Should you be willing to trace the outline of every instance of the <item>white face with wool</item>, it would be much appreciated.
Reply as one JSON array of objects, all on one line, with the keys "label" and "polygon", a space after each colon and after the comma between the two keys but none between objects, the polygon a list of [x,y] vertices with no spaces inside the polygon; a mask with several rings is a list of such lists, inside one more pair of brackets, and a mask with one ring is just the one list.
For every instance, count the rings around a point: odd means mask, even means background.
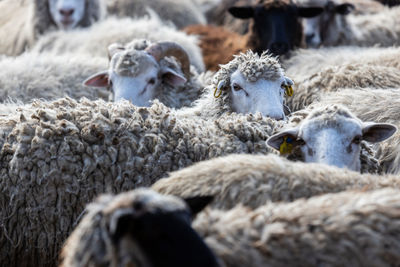
[{"label": "white face with wool", "polygon": [[259,112],[264,116],[265,116],[280,120],[285,118],[283,103],[284,99],[285,90],[281,85],[292,85],[293,83],[288,77],[283,76],[275,81],[260,79],[255,82],[248,82],[240,71],[236,70],[231,76],[230,80],[231,88],[230,87],[231,92],[232,108],[234,112],[245,114]]},{"label": "white face with wool", "polygon": [[85,13],[85,0],[48,0],[49,8],[51,16],[53,20],[60,29],[67,30],[75,28],[82,19]]},{"label": "white face with wool", "polygon": [[334,127],[317,120],[312,119],[307,121],[298,128],[290,129],[277,134],[269,138],[267,143],[278,151],[286,138],[287,142],[293,145],[293,147],[299,147],[302,155],[305,162],[321,163],[342,168],[346,168],[355,171],[360,171],[360,156],[361,148],[360,144],[363,140],[374,143],[383,141],[392,136],[397,131],[396,127],[390,124],[367,123],[363,123],[354,119],[348,118],[342,118],[336,123]]}]

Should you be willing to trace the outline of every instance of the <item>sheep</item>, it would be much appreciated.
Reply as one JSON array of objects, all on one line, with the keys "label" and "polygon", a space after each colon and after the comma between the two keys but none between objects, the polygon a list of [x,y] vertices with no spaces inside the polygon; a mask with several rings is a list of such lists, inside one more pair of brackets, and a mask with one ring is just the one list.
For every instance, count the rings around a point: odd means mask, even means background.
[{"label": "sheep", "polygon": [[[0,187],[3,191],[0,195],[1,240],[0,262],[10,267],[25,262],[43,265],[54,265],[54,259],[73,224],[83,209],[83,205],[91,201],[95,195],[106,192],[118,193],[142,186],[149,186],[168,173],[199,161],[233,153],[267,154],[273,152],[264,141],[286,122],[264,117],[259,114],[234,114],[264,111],[266,100],[276,99],[270,114],[274,115],[276,107],[280,108],[278,116],[283,116],[283,86],[291,82],[284,74],[277,61],[268,55],[259,56],[252,51],[238,56],[215,75],[212,85],[206,88],[205,94],[194,107],[177,110],[169,108],[155,100],[151,107],[137,107],[126,101],[112,102],[65,99],[53,101],[35,101],[31,104],[19,107],[17,111],[5,116],[0,116]],[[245,104],[240,105],[241,110],[235,109],[236,101],[240,103],[242,99],[255,102],[251,111]]]},{"label": "sheep", "polygon": [[219,266],[216,257],[190,225],[191,218],[208,202],[207,198],[193,198],[186,202],[171,196],[162,196],[148,189],[138,189],[138,190],[122,193],[116,196],[104,195],[98,198],[95,202],[88,205],[84,217],[66,242],[61,254],[62,262],[60,267],[87,266],[197,266]]},{"label": "sheep", "polygon": [[[391,9],[386,9],[380,12],[374,14],[356,15],[352,15],[342,16],[328,11],[324,12],[322,16],[307,19],[305,28],[308,36],[308,40],[307,44],[313,47],[316,47],[321,45],[326,46],[353,45],[362,46],[371,46],[378,45],[387,47],[400,44],[399,37],[400,32],[399,21],[400,8],[396,7]],[[321,1],[321,6],[331,6],[335,5],[332,0]],[[351,11],[347,8],[343,14],[346,15]]]},{"label": "sheep", "polygon": [[40,36],[55,29],[69,30],[73,28],[82,27],[87,27],[91,25],[95,22],[102,19],[104,15],[105,6],[102,0],[79,0],[71,1],[49,0],[39,0],[25,1],[5,0],[0,3],[0,9],[1,13],[0,17],[4,17],[4,20],[1,20],[0,29],[1,29],[0,36],[2,40],[0,47],[0,54],[4,54],[12,56],[20,54],[27,48],[31,48]]},{"label": "sheep", "polygon": [[191,73],[191,67],[188,54],[181,46],[173,42],[160,42],[152,44],[146,40],[136,40],[125,46],[118,44],[113,44],[109,46],[109,51],[110,65],[108,70],[99,72],[91,76],[84,81],[84,85],[105,88],[112,88],[114,102],[123,99],[130,100],[134,105],[141,106],[149,106],[151,100],[158,99],[167,106],[177,108],[184,106],[188,106],[200,96],[201,90],[203,84],[199,80],[199,76],[193,68]]},{"label": "sheep", "polygon": [[320,71],[302,79],[303,80],[295,80],[296,86],[296,93],[287,102],[289,109],[293,111],[298,111],[319,100],[322,96],[328,92],[334,92],[342,88],[354,88],[358,90],[360,88],[369,88],[371,87],[385,89],[389,88],[400,87],[400,68],[377,65],[366,65],[362,63],[351,63],[332,67],[327,67]]},{"label": "sheep", "polygon": [[398,0],[374,0],[377,1],[383,4],[391,7],[395,6],[400,5],[400,1]]},{"label": "sheep", "polygon": [[374,190],[387,187],[400,188],[400,177],[390,175],[382,176],[371,174],[364,174],[323,164],[314,163],[294,162],[273,154],[263,155],[246,155],[234,154],[197,163],[192,166],[170,173],[167,178],[161,179],[150,187],[157,192],[167,195],[173,195],[183,198],[191,196],[212,196],[213,200],[209,206],[216,209],[231,209],[240,204],[249,208],[255,209],[270,202],[290,202],[302,198],[307,198],[328,193],[334,193],[352,189]]},{"label": "sheep", "polygon": [[51,100],[67,96],[77,99],[84,97],[94,100],[100,98],[108,100],[110,96],[110,92],[106,89],[102,88],[88,89],[82,86],[82,81],[93,73],[101,70],[107,61],[103,58],[97,58],[80,55],[63,55],[57,56],[42,54],[31,53],[27,52],[17,57],[5,57],[0,60],[0,67],[2,70],[0,73],[0,101],[3,102],[10,99],[22,101],[26,103],[38,98],[42,99]]},{"label": "sheep", "polygon": [[192,24],[206,24],[206,19],[203,13],[198,11],[195,3],[191,0],[144,0],[107,0],[107,10],[109,15],[126,16],[130,16],[132,17],[141,16],[146,13],[148,8],[153,9],[160,17],[163,21],[171,21],[180,29]]},{"label": "sheep", "polygon": [[56,32],[44,35],[32,50],[39,53],[44,51],[53,54],[73,53],[80,54],[82,53],[94,56],[100,56],[107,57],[107,47],[113,43],[120,43],[125,44],[130,42],[134,39],[145,39],[152,42],[165,41],[173,41],[178,43],[185,49],[189,56],[191,64],[195,66],[198,72],[204,72],[204,66],[201,51],[197,44],[197,38],[176,30],[174,26],[163,23],[154,13],[151,17],[145,17],[135,20],[128,18],[119,19],[111,17],[96,24],[89,29],[81,29],[64,33]]},{"label": "sheep", "polygon": [[[335,104],[339,103],[345,105],[356,115],[363,120],[391,123],[400,128],[400,121],[398,116],[399,112],[399,105],[398,100],[400,96],[400,91],[397,89],[391,89],[383,90],[366,88],[366,89],[357,90],[356,94],[353,89],[344,89],[338,92],[324,95],[320,100],[322,104]],[[378,145],[376,157],[380,160],[384,172],[389,173],[400,174],[400,168],[399,145],[400,136],[397,132],[391,142],[385,142]]]},{"label": "sheep", "polygon": [[370,192],[351,191],[314,197],[306,200],[302,199],[292,203],[268,204],[253,211],[240,206],[228,211],[214,210],[206,210],[200,213],[193,222],[193,227],[204,239],[207,244],[226,266],[323,266],[394,266],[400,262],[400,234],[398,227],[400,220],[400,190],[384,189]]},{"label": "sheep", "polygon": [[[324,9],[317,7],[303,7],[297,6],[292,0],[258,0],[257,3],[245,6],[234,6],[229,8],[229,12],[235,17],[241,19],[252,19],[252,22],[244,41],[245,45],[244,50],[251,49],[260,54],[268,49],[274,55],[279,56],[287,54],[292,49],[303,46],[303,41],[302,27],[300,17],[312,17],[321,13]],[[198,33],[193,31],[192,34],[207,34],[207,30],[200,29]],[[202,37],[207,41],[208,37]],[[286,25],[283,30],[282,25]],[[203,53],[208,54],[208,52],[203,51]],[[225,41],[221,39],[222,43]],[[226,62],[219,62],[222,64]]]}]

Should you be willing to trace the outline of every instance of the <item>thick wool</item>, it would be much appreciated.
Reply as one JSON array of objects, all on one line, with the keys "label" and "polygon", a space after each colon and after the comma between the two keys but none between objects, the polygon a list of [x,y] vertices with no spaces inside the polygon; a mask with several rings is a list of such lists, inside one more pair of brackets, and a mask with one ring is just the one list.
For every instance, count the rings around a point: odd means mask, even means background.
[{"label": "thick wool", "polygon": [[213,196],[214,200],[210,205],[217,209],[231,209],[240,204],[247,207],[254,209],[270,202],[290,202],[302,198],[308,198],[322,194],[339,192],[351,189],[360,189],[369,190],[388,187],[400,188],[400,178],[396,176],[381,176],[369,174],[363,174],[322,164],[297,162],[290,161],[282,157],[271,154],[266,156],[260,155],[230,155],[197,163],[187,168],[170,173],[168,177],[160,180],[153,185],[152,189],[163,194],[178,196],[182,198],[193,196]]},{"label": "thick wool", "polygon": [[213,210],[207,210],[201,213],[194,222],[193,227],[202,235],[206,242],[222,260],[226,266],[323,266],[395,266],[400,260],[400,234],[398,227],[400,220],[400,190],[384,189],[370,192],[351,191],[334,194],[327,194],[309,199],[301,199],[292,203],[268,204],[253,211],[247,208],[239,206],[229,211]]},{"label": "thick wool", "polygon": [[[45,33],[56,30],[57,28],[51,17],[47,0],[18,1],[12,0],[5,0],[0,3],[0,17],[4,17],[4,20],[0,20],[0,38],[2,40],[0,47],[0,54],[4,54],[12,56],[18,55],[25,51],[26,48],[32,47],[39,37]],[[77,25],[77,27],[88,27],[103,17],[105,12],[105,5],[102,0],[86,0],[85,13],[82,20]]]},{"label": "thick wool", "polygon": [[159,15],[162,20],[173,22],[179,29],[194,24],[206,24],[206,19],[203,13],[199,10],[194,1],[190,0],[133,0],[107,0],[107,10],[110,15],[137,17],[142,16],[147,13],[147,9],[151,9]]},{"label": "thick wool", "polygon": [[332,67],[328,67],[303,79],[295,82],[294,95],[287,99],[287,104],[292,111],[297,111],[306,107],[311,103],[316,102],[325,94],[329,92],[334,92],[342,88],[354,88],[356,92],[360,88],[369,88],[373,87],[377,89],[384,89],[398,87],[400,86],[400,68],[377,65],[365,65],[364,63],[350,64],[341,65]]},{"label": "thick wool", "polygon": [[[355,91],[351,89],[345,89],[335,93],[328,94],[321,99],[321,104],[335,104],[339,103],[346,106],[361,119],[365,121],[371,121],[389,123],[391,123],[400,128],[399,109],[400,105],[399,101],[400,93],[399,89],[394,89],[382,90],[366,88]],[[390,173],[399,174],[400,170],[400,145],[399,147],[400,134],[396,133],[393,138],[387,141],[377,144],[377,152],[376,156],[380,161],[384,172]]]},{"label": "thick wool", "polygon": [[0,59],[0,97],[1,102],[11,99],[21,101],[26,103],[31,102],[35,99],[53,100],[67,96],[79,100],[82,96],[93,100],[100,99],[108,100],[110,96],[110,91],[104,88],[88,88],[83,86],[82,83],[85,79],[94,73],[101,71],[108,62],[105,58],[94,57],[82,55],[54,55],[30,53],[25,53],[18,57],[4,57]]},{"label": "thick wool", "polygon": [[195,66],[199,72],[205,71],[201,51],[197,44],[197,38],[186,34],[177,30],[174,26],[160,20],[154,13],[151,17],[146,17],[135,19],[126,18],[120,19],[111,17],[94,25],[88,29],[78,29],[66,32],[54,32],[45,36],[38,42],[33,51],[38,52],[48,52],[53,54],[76,53],[80,54],[82,53],[94,56],[108,57],[107,48],[112,43],[120,43],[125,44],[130,42],[134,39],[146,39],[152,42],[163,41],[173,41],[178,43],[185,49],[189,56],[191,64]]},{"label": "thick wool", "polygon": [[[113,217],[128,210],[132,210],[140,205],[140,211],[141,215],[159,212],[167,212],[171,213],[175,212],[188,213],[190,212],[185,203],[181,200],[177,198],[169,196],[161,196],[149,190],[139,189],[138,190],[122,193],[116,196],[108,195],[103,195],[87,206],[85,210],[85,215],[81,222],[68,239],[62,251],[61,257],[63,260],[60,266],[66,267],[75,266],[121,266],[121,261],[129,259],[134,263],[136,258],[145,257],[141,251],[133,246],[125,250],[122,249],[116,250],[110,229],[112,223]],[[136,250],[136,255],[128,253]]]}]

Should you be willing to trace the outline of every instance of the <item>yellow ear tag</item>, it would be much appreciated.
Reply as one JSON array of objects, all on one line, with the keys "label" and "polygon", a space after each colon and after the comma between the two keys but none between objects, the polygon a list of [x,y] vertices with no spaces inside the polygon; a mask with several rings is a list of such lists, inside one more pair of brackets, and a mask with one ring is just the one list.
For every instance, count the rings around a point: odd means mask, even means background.
[{"label": "yellow ear tag", "polygon": [[293,95],[294,91],[292,86],[290,85],[286,85],[284,86],[285,90],[285,94],[290,97]]},{"label": "yellow ear tag", "polygon": [[215,89],[214,93],[214,97],[217,98],[218,98],[222,95],[223,87],[225,86],[225,82],[224,81],[220,81]]},{"label": "yellow ear tag", "polygon": [[290,137],[285,136],[284,138],[284,142],[281,145],[279,150],[282,155],[290,154],[292,152],[293,148],[293,139]]}]

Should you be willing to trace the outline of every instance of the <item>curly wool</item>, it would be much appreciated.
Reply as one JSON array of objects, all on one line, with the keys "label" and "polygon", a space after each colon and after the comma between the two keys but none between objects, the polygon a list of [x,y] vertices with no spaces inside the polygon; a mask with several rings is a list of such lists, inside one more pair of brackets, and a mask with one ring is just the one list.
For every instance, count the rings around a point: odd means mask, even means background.
[{"label": "curly wool", "polygon": [[53,102],[36,101],[31,105],[19,107],[19,111],[0,118],[1,135],[0,186],[2,190],[0,197],[0,214],[2,229],[0,236],[1,243],[0,262],[8,266],[23,266],[27,265],[52,266],[62,244],[73,228],[86,203],[92,201],[95,196],[105,192],[117,193],[143,186],[149,186],[170,172],[203,160],[234,153],[266,154],[272,152],[265,142],[284,122],[274,120],[257,115],[224,114],[212,121],[208,118],[180,116],[178,112],[168,108],[157,101],[149,108],[138,108],[127,102],[108,103],[101,100],[91,101],[83,99],[78,102],[72,99],[60,99]]},{"label": "curly wool", "polygon": [[[31,48],[40,36],[48,32],[58,29],[51,17],[47,0],[18,1],[12,0],[5,0],[0,3],[1,16],[9,18],[1,22],[2,29],[5,31],[1,33],[2,42],[0,46],[0,54],[4,54],[12,56],[18,55],[25,51],[26,47]],[[82,19],[77,25],[77,27],[88,27],[97,21],[102,19],[105,14],[105,5],[102,0],[86,0],[85,12]]]},{"label": "curly wool", "polygon": [[196,36],[189,36],[183,32],[179,31],[173,26],[160,20],[158,16],[153,14],[152,16],[133,19],[127,18],[119,19],[114,17],[110,17],[98,23],[87,29],[78,29],[65,32],[54,32],[42,37],[33,49],[36,52],[47,52],[53,54],[62,54],[69,53],[86,54],[94,56],[108,57],[107,47],[113,43],[117,43],[126,44],[135,39],[145,39],[152,42],[165,41],[173,41],[179,44],[185,49],[189,56],[191,64],[195,66],[198,72],[204,71],[204,66],[201,51],[197,44],[198,40]]},{"label": "curly wool", "polygon": [[87,88],[82,85],[82,81],[94,73],[101,71],[107,63],[107,59],[81,55],[57,55],[39,54],[27,52],[17,57],[6,57],[0,58],[0,96],[0,101],[3,102],[10,99],[20,101],[26,103],[31,102],[35,99],[52,100],[67,96],[76,99],[84,97],[94,100],[101,98],[107,101],[111,96],[110,91],[105,88]]},{"label": "curly wool", "polygon": [[214,252],[228,266],[317,266],[394,266],[400,261],[400,234],[398,227],[400,220],[400,191],[388,188],[369,192],[351,191],[333,194],[327,194],[305,200],[301,199],[291,203],[271,203],[263,206],[253,211],[245,207],[238,206],[229,211],[213,210],[206,210],[198,215],[193,224],[195,228]]},{"label": "curly wool", "polygon": [[152,187],[157,192],[168,195],[173,195],[183,198],[195,196],[211,196],[215,197],[210,206],[217,209],[231,209],[240,204],[253,209],[271,202],[290,202],[302,198],[308,198],[322,194],[339,192],[351,189],[357,189],[370,190],[388,187],[400,188],[400,179],[396,176],[381,176],[369,174],[362,174],[348,170],[322,164],[297,162],[290,161],[282,157],[271,154],[269,155],[231,155],[197,163],[192,166],[170,173],[167,177],[156,182]]}]

